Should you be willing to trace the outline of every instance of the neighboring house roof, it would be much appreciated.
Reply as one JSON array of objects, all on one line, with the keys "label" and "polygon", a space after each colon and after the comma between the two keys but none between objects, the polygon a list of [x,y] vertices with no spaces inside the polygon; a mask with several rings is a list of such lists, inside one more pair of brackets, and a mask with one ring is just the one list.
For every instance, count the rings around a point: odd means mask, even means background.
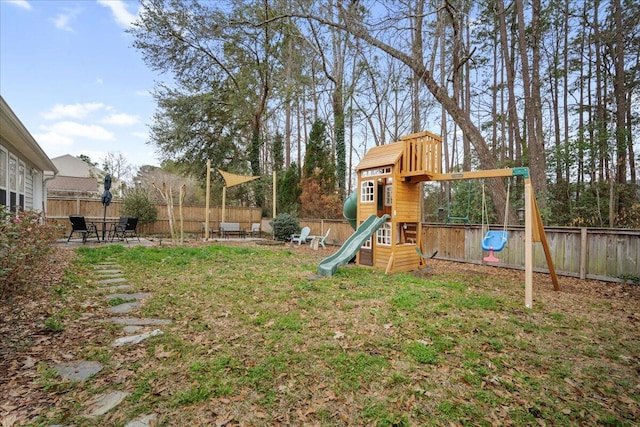
[{"label": "neighboring house roof", "polygon": [[[103,187],[105,172],[98,168],[90,165],[81,159],[77,157],[68,154],[53,158],[52,161],[59,170],[58,175],[48,183],[48,187],[49,191],[56,192],[65,192],[92,193],[101,194],[103,191]],[[111,193],[116,193],[115,189],[118,189],[118,180],[112,180]]]},{"label": "neighboring house roof", "polygon": [[402,154],[404,146],[402,142],[395,142],[389,144],[377,146],[370,149],[365,155],[361,162],[357,165],[356,170],[370,169],[371,168],[386,166],[394,166]]},{"label": "neighboring house roof", "polygon": [[97,179],[101,179],[105,175],[103,171],[96,167],[91,166],[80,158],[68,154],[53,158],[52,161],[59,170],[59,175],[69,177],[84,177],[82,178],[91,177]]},{"label": "neighboring house roof", "polygon": [[58,175],[55,179],[50,180],[47,187],[49,191],[60,192],[60,191],[69,192],[92,193],[98,193],[99,191],[97,182],[95,178],[87,177],[71,177]]},{"label": "neighboring house roof", "polygon": [[11,109],[2,96],[0,96],[0,135],[1,145],[6,147],[12,152],[20,156],[20,158],[32,167],[41,171],[48,172],[55,174],[58,170],[52,161],[45,153],[33,137]]}]

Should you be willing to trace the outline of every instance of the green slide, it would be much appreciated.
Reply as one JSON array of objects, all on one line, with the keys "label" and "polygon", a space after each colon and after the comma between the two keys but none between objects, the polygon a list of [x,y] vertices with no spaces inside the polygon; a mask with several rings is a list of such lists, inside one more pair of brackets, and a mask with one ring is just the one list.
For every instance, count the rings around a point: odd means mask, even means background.
[{"label": "green slide", "polygon": [[357,229],[342,246],[336,253],[322,260],[318,266],[318,274],[322,276],[332,276],[336,271],[338,267],[347,263],[354,257],[364,242],[372,236],[390,217],[386,214],[381,217],[374,215],[369,216]]}]

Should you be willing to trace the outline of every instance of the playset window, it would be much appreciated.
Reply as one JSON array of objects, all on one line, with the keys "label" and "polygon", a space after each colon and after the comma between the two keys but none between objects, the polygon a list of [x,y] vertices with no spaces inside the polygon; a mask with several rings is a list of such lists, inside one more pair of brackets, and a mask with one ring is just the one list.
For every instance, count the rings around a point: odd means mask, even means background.
[{"label": "playset window", "polygon": [[391,244],[391,234],[392,230],[391,227],[391,223],[387,222],[380,227],[377,232],[377,244],[379,245],[390,246]]},{"label": "playset window", "polygon": [[374,182],[369,180],[365,181],[361,181],[361,202],[364,203],[372,203],[374,200]]},{"label": "playset window", "polygon": [[361,247],[363,249],[371,249],[372,247],[372,242],[370,237],[369,239],[364,242]]},{"label": "playset window", "polygon": [[387,206],[392,206],[392,192],[393,188],[392,185],[388,185],[385,185],[385,192],[384,205]]}]

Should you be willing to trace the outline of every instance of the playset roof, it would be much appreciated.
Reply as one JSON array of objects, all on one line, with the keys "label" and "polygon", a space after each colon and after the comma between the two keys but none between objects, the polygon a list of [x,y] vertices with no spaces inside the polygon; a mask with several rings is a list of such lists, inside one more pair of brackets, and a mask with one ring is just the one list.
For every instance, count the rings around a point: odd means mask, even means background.
[{"label": "playset roof", "polygon": [[361,170],[369,169],[378,167],[391,166],[395,165],[400,158],[402,154],[404,146],[402,142],[395,142],[389,144],[377,146],[370,149],[365,155],[361,162],[357,165],[356,170],[360,171]]}]

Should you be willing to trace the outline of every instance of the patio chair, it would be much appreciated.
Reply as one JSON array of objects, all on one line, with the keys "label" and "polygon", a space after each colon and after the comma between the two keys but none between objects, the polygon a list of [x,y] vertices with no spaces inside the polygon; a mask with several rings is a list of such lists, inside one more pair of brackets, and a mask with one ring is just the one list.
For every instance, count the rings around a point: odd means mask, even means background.
[{"label": "patio chair", "polygon": [[328,228],[326,232],[322,237],[321,235],[318,244],[323,248],[325,248],[325,241],[328,236],[330,233],[330,228]]},{"label": "patio chair", "polygon": [[292,234],[291,237],[291,245],[293,245],[295,241],[296,242],[298,243],[298,246],[305,243],[310,233],[310,228],[306,225],[305,228],[304,226],[299,234]]},{"label": "patio chair", "polygon": [[252,223],[250,233],[252,237],[259,236],[260,236],[261,230],[261,224],[259,223]]},{"label": "patio chair", "polygon": [[69,218],[72,228],[67,241],[68,243],[74,233],[80,233],[82,236],[82,242],[85,243],[90,234],[95,233],[96,237],[98,241],[100,240],[97,228],[94,223],[87,224],[84,216],[71,215]]},{"label": "patio chair", "polygon": [[[127,237],[135,237],[139,242],[140,240],[136,232],[138,217],[121,217],[119,222],[116,224],[114,224],[113,232],[110,233],[111,241],[116,237],[121,240],[126,240],[124,241],[128,243]],[[125,218],[126,221],[122,219]]]},{"label": "patio chair", "polygon": [[128,216],[120,216],[120,217],[117,223],[111,223],[109,227],[108,233],[108,237],[110,241],[113,241],[114,237],[118,234],[119,230],[126,228],[126,225],[128,221]]}]

